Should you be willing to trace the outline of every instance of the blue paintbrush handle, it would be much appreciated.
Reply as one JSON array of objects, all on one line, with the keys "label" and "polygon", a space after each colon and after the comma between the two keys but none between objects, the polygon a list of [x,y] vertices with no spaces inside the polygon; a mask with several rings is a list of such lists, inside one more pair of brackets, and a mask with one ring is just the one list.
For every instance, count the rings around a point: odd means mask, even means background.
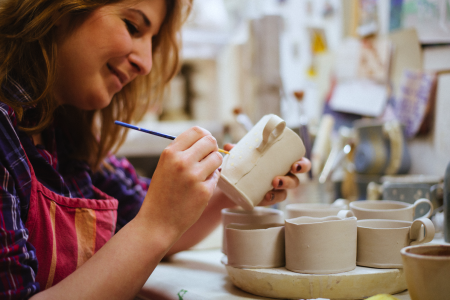
[{"label": "blue paintbrush handle", "polygon": [[140,131],[147,133],[165,138],[172,140],[173,140],[177,137],[169,135],[153,131],[142,128],[126,123],[118,121],[115,121],[115,124],[132,129]]}]

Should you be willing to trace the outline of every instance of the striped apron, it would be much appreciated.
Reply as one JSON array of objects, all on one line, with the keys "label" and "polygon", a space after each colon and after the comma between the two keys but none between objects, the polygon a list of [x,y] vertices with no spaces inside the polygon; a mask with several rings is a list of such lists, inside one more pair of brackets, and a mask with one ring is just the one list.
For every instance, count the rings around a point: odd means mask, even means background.
[{"label": "striped apron", "polygon": [[85,262],[97,251],[114,235],[117,216],[118,201],[94,187],[95,199],[71,198],[61,196],[51,191],[38,181],[30,162],[28,161],[30,169],[32,186],[28,216],[25,226],[29,231],[29,242],[35,247],[38,261],[38,269],[36,280],[40,285],[41,291],[56,284],[72,273]]}]

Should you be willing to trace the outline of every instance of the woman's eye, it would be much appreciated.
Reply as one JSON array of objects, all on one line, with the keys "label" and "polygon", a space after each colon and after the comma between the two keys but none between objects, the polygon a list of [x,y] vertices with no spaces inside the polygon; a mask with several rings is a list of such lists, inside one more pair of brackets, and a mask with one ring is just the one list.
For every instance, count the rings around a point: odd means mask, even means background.
[{"label": "woman's eye", "polygon": [[132,24],[129,20],[124,19],[124,23],[126,24],[127,29],[130,33],[131,34],[133,35],[139,33],[139,32],[136,26]]}]

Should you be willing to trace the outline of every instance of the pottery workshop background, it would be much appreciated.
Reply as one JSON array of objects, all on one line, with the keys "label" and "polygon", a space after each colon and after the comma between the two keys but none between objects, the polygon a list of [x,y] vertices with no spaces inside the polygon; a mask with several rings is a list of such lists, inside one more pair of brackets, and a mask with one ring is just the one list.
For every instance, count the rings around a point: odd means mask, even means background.
[{"label": "pottery workshop background", "polygon": [[[400,160],[408,155],[408,161],[398,162],[396,167],[358,175],[383,175],[405,173],[443,176],[450,157],[449,115],[450,109],[450,1],[443,0],[195,0],[191,16],[183,31],[183,60],[180,72],[173,82],[163,107],[158,111],[149,111],[141,126],[175,135],[194,125],[199,125],[211,131],[221,146],[227,142],[237,143],[263,115],[276,114],[285,120],[288,127],[302,135],[308,132],[309,156],[313,162],[313,170],[310,179],[317,179],[323,173],[327,159],[333,151],[352,139],[364,122],[384,124],[391,121],[400,121],[401,127],[388,132],[383,128],[384,143],[396,143],[392,137],[401,132],[401,149],[389,154],[400,155]],[[127,156],[143,174],[151,176],[161,151],[170,142],[130,131],[128,140],[118,153]],[[349,170],[335,170],[325,181],[341,181]],[[360,165],[365,161],[352,161]]]}]

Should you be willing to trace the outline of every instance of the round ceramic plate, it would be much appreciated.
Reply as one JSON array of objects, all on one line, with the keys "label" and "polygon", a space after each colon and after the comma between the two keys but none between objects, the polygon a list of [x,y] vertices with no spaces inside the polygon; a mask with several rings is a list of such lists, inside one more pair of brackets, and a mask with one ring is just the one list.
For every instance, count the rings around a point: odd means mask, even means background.
[{"label": "round ceramic plate", "polygon": [[360,299],[372,296],[378,294],[395,294],[403,291],[407,289],[403,269],[383,269],[369,268],[357,266],[354,270],[348,272],[332,274],[304,274],[292,272],[283,267],[279,268],[261,269],[247,269],[231,267],[227,265],[227,259],[225,255],[221,262],[225,265],[229,276],[234,285],[245,291],[259,296],[286,299],[312,299],[316,298],[339,299]]}]

